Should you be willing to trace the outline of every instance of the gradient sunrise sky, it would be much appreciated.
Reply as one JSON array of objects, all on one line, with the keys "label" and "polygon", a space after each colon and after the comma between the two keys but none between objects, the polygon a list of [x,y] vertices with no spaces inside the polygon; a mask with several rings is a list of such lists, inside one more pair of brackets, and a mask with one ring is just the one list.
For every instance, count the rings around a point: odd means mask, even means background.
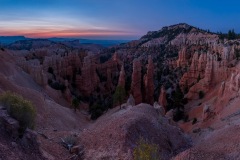
[{"label": "gradient sunrise sky", "polygon": [[240,23],[239,19],[240,15],[240,1],[236,0],[151,0],[0,0],[0,36],[23,35],[29,37],[39,38],[46,37],[75,37],[97,39],[136,39],[145,34],[151,30],[159,30],[161,27],[184,22],[197,27],[214,31],[220,31],[225,32],[230,29],[235,29],[235,31],[240,32]]}]

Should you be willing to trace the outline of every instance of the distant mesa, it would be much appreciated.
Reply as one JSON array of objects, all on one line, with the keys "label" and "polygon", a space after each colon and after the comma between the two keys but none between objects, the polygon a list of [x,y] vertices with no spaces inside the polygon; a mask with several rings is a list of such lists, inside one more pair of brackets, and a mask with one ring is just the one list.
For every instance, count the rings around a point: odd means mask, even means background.
[{"label": "distant mesa", "polygon": [[21,40],[25,40],[30,39],[25,37],[26,36],[0,36],[0,44],[7,45],[15,42]]}]

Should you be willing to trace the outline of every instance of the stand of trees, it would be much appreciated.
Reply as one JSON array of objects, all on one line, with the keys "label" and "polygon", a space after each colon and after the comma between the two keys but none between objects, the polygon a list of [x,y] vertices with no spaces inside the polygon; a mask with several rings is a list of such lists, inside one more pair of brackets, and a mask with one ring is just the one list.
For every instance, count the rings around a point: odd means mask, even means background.
[{"label": "stand of trees", "polygon": [[240,39],[240,34],[236,34],[234,30],[234,29],[230,30],[229,29],[228,33],[224,33],[220,32],[216,33],[219,35],[220,39],[224,39],[225,38],[229,40],[231,40]]}]

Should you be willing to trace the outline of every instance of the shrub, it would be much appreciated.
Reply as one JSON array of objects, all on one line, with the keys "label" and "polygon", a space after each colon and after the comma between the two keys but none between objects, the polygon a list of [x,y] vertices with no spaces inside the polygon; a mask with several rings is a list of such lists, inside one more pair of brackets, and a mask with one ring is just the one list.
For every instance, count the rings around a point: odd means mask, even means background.
[{"label": "shrub", "polygon": [[22,97],[14,93],[8,92],[6,92],[0,96],[0,101],[3,106],[6,107],[8,114],[12,117],[19,121],[20,129],[19,131],[20,135],[26,130],[26,128],[34,129],[36,113],[35,107],[33,105],[30,101],[26,100]]},{"label": "shrub", "polygon": [[193,125],[197,123],[197,118],[194,118],[192,122],[192,126]]},{"label": "shrub", "polygon": [[177,122],[178,121],[184,118],[184,113],[180,108],[176,108],[173,113],[173,120]]},{"label": "shrub", "polygon": [[235,49],[235,55],[237,60],[239,60],[240,58],[240,50],[239,49]]},{"label": "shrub", "polygon": [[184,87],[184,94],[187,94],[189,91],[189,89],[187,85]]},{"label": "shrub", "polygon": [[188,103],[188,99],[187,98],[183,98],[182,102],[184,105]]},{"label": "shrub", "polygon": [[185,121],[183,122],[188,122],[189,120],[189,116],[187,115],[185,115],[183,120]]},{"label": "shrub", "polygon": [[48,69],[48,73],[54,74],[54,71],[52,67],[49,67]]},{"label": "shrub", "polygon": [[197,80],[198,83],[201,79],[201,77],[199,73]]},{"label": "shrub", "polygon": [[53,83],[51,79],[48,79],[48,84],[51,85]]},{"label": "shrub", "polygon": [[94,120],[95,120],[103,114],[103,110],[104,110],[103,106],[100,105],[96,103],[92,105],[91,105],[89,109],[89,111],[91,115],[91,119]]},{"label": "shrub", "polygon": [[134,160],[160,160],[159,150],[158,145],[154,144],[152,144],[148,142],[141,137],[140,136],[139,142],[138,140],[137,146],[134,150],[133,154],[134,156]]},{"label": "shrub", "polygon": [[199,91],[199,99],[205,98],[204,97],[205,95],[203,91]]},{"label": "shrub", "polygon": [[63,138],[61,138],[62,142],[62,145],[69,150],[75,145],[76,145],[77,141],[77,137],[73,135],[68,136]]},{"label": "shrub", "polygon": [[52,81],[48,81],[49,84],[51,88],[52,88],[56,90],[61,90],[62,94],[66,89],[66,86],[65,85],[58,82],[54,82],[50,83]]}]

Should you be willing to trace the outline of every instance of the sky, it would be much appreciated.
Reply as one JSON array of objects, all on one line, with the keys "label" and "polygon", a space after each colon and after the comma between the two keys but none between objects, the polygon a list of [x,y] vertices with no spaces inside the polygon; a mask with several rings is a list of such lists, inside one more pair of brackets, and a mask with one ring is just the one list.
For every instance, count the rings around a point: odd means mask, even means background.
[{"label": "sky", "polygon": [[93,39],[121,39],[123,40],[138,39],[149,31],[158,30],[165,26],[181,23],[186,23],[204,29],[209,29],[215,32],[219,31],[226,32],[230,29],[234,29],[236,32],[240,32],[240,23],[239,19],[240,15],[240,0],[0,0],[0,36],[4,36],[23,35],[27,37],[34,38],[63,37],[73,37]]}]

